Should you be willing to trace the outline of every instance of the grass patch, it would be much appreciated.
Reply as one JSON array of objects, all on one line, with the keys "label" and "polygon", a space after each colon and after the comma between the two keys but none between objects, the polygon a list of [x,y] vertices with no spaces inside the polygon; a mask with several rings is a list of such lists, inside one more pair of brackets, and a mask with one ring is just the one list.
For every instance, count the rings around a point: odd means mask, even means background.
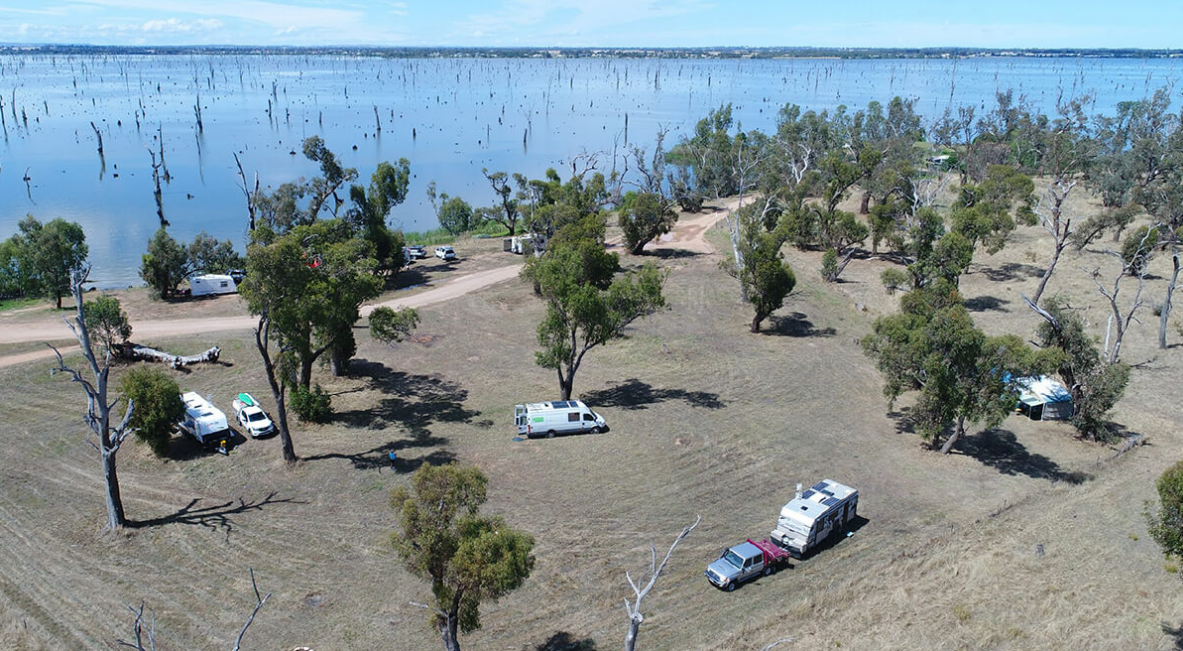
[{"label": "grass patch", "polygon": [[432,246],[452,243],[458,240],[466,238],[471,239],[478,239],[488,237],[502,237],[508,235],[508,229],[498,222],[487,222],[474,229],[458,235],[453,235],[443,227],[420,232],[405,232],[404,237],[408,245]]},{"label": "grass patch", "polygon": [[37,297],[20,297],[18,298],[0,299],[0,312],[24,308],[36,305],[44,299]]}]

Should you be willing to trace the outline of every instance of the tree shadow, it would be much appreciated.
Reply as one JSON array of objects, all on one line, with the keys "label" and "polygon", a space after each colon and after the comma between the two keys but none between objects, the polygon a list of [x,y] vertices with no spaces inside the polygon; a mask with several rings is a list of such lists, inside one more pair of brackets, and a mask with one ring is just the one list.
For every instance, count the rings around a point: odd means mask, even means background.
[{"label": "tree shadow", "polygon": [[726,403],[715,393],[700,391],[689,391],[682,389],[656,389],[651,385],[633,377],[610,388],[587,392],[582,395],[583,401],[593,407],[617,407],[630,410],[646,409],[651,404],[673,400],[681,400],[694,407],[700,407],[715,410],[725,407]]},{"label": "tree shadow", "polygon": [[277,492],[273,491],[261,500],[246,501],[242,498],[211,506],[196,508],[201,499],[195,497],[185,506],[170,514],[145,520],[130,520],[128,526],[134,528],[146,528],[172,524],[194,525],[216,530],[224,530],[228,538],[234,527],[235,522],[232,516],[252,511],[261,510],[265,507],[276,504],[303,504],[307,503],[289,498],[276,499]]},{"label": "tree shadow", "polygon": [[817,329],[804,313],[796,312],[786,315],[774,315],[769,318],[769,326],[761,330],[763,334],[793,337],[811,337],[816,336],[827,337],[836,335],[836,330],[831,327]]},{"label": "tree shadow", "polygon": [[915,424],[915,419],[910,408],[905,407],[897,411],[890,412],[886,415],[895,422],[897,434],[916,434]]},{"label": "tree shadow", "polygon": [[967,310],[971,312],[997,311],[1006,312],[1011,311],[1002,306],[1009,304],[1011,301],[987,295],[964,300],[963,303]]},{"label": "tree shadow", "polygon": [[1010,262],[997,267],[982,267],[981,272],[990,280],[996,282],[1004,282],[1019,279],[1039,277],[1044,273],[1044,269],[1028,264]]},{"label": "tree shadow", "polygon": [[[398,453],[403,450],[446,445],[449,439],[429,435],[396,441],[391,441],[364,451],[352,453],[329,453],[305,457],[305,461],[316,461],[330,459],[347,459],[355,469],[363,470],[388,468],[400,473],[413,472],[423,465],[442,465],[455,460],[455,456],[452,452],[442,449],[433,451],[422,457],[408,458]],[[390,452],[395,452],[396,459],[392,465],[389,457]]]},{"label": "tree shadow", "polygon": [[1173,643],[1172,648],[1183,651],[1183,625],[1176,627],[1172,627],[1168,622],[1161,622],[1161,629],[1163,634],[1170,638]]},{"label": "tree shadow", "polygon": [[1020,443],[1014,433],[1004,429],[993,429],[965,436],[958,442],[953,451],[974,458],[983,464],[994,468],[1006,475],[1023,475],[1033,478],[1073,484],[1079,484],[1092,479],[1092,475],[1079,471],[1065,471],[1053,460],[1045,456],[1029,452],[1025,446]]},{"label": "tree shadow", "polygon": [[333,420],[350,427],[384,430],[390,422],[406,428],[413,437],[430,437],[429,426],[435,423],[474,423],[483,428],[493,427],[493,421],[486,419],[478,420],[479,412],[465,408],[464,404],[469,392],[457,383],[438,376],[419,375],[393,370],[379,362],[357,359],[350,364],[351,374],[369,378],[372,387],[386,395],[372,408],[337,412]]},{"label": "tree shadow", "polygon": [[703,253],[679,248],[656,248],[646,250],[640,255],[643,257],[652,257],[665,260],[693,258],[703,255]]},{"label": "tree shadow", "polygon": [[555,633],[543,643],[535,647],[534,651],[596,651],[597,646],[594,640],[590,638],[576,639],[569,633],[563,631]]}]

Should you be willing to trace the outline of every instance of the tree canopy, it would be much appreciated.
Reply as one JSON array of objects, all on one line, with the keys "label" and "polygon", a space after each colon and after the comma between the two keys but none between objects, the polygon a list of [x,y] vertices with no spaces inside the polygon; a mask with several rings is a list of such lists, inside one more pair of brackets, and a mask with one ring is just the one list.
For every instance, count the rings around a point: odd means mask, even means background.
[{"label": "tree canopy", "polygon": [[130,425],[135,428],[137,438],[148,444],[156,456],[165,456],[169,450],[171,434],[176,424],[184,416],[185,407],[178,384],[168,373],[160,369],[143,366],[137,366],[126,371],[120,378],[120,392],[124,400],[132,401],[135,406]]}]

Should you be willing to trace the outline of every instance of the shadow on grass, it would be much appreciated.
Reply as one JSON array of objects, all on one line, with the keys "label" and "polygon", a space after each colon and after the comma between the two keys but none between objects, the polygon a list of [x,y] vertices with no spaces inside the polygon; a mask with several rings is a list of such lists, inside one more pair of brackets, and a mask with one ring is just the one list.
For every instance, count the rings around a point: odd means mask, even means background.
[{"label": "shadow on grass", "polygon": [[794,337],[809,337],[818,336],[827,337],[836,335],[836,330],[831,327],[817,329],[804,313],[795,312],[787,315],[775,315],[769,318],[767,326],[760,331],[765,334]]},{"label": "shadow on grass", "polygon": [[997,311],[1002,312],[1008,312],[1011,311],[1002,306],[1009,304],[1010,301],[987,295],[968,299],[963,302],[967,310],[971,312]]},{"label": "shadow on grass", "polygon": [[676,248],[657,248],[659,249],[646,250],[642,253],[642,257],[650,257],[662,259],[679,259],[699,257],[704,253]]},{"label": "shadow on grass", "polygon": [[432,257],[417,261],[388,280],[386,288],[395,290],[411,288],[425,284],[433,279],[428,276],[428,272],[451,272],[463,269],[455,263],[442,262]]},{"label": "shadow on grass", "polygon": [[691,406],[717,410],[727,406],[716,393],[678,389],[656,389],[649,384],[633,378],[609,388],[587,392],[582,395],[583,401],[593,407],[616,407],[632,410],[646,409],[650,404],[672,400],[682,400]]},{"label": "shadow on grass", "polygon": [[1044,269],[1028,264],[1010,262],[997,267],[983,267],[981,271],[990,281],[997,282],[1003,282],[1042,276]]},{"label": "shadow on grass", "polygon": [[200,498],[195,498],[186,505],[172,514],[150,519],[128,521],[131,528],[145,528],[173,524],[193,525],[205,527],[214,530],[223,529],[229,537],[235,524],[232,516],[252,511],[261,510],[270,505],[290,503],[297,504],[305,503],[288,498],[277,499],[274,490],[261,500],[249,501],[238,498],[237,503],[233,500],[220,504],[197,508]]},{"label": "shadow on grass", "polygon": [[[204,445],[200,443],[193,437],[185,433],[180,433],[178,438],[172,438],[166,458],[173,461],[183,461],[218,454],[216,445]],[[223,437],[228,439],[230,451],[247,442],[247,438],[235,429],[231,428],[228,435]]]},{"label": "shadow on grass", "polygon": [[333,420],[350,427],[380,430],[392,423],[405,427],[415,439],[432,435],[429,428],[434,423],[474,423],[486,429],[494,424],[488,419],[478,421],[479,412],[463,407],[469,393],[457,383],[437,376],[419,375],[393,370],[379,362],[357,359],[350,364],[350,375],[369,378],[371,386],[386,395],[372,408],[337,412]]},{"label": "shadow on grass", "polygon": [[1166,622],[1161,622],[1161,629],[1163,634],[1170,638],[1173,643],[1170,648],[1183,651],[1183,624],[1175,628]]},{"label": "shadow on grass", "polygon": [[856,514],[844,527],[827,537],[823,542],[808,550],[802,560],[807,560],[839,544],[846,539],[848,533],[852,535],[856,533],[870,522],[868,518]]},{"label": "shadow on grass", "polygon": [[975,459],[987,466],[993,467],[1003,474],[1010,475],[1024,475],[1032,478],[1045,479],[1055,482],[1063,481],[1073,484],[1080,484],[1093,478],[1087,473],[1076,471],[1065,471],[1053,460],[1045,456],[1029,452],[1025,446],[1018,441],[1015,434],[1005,429],[994,429],[963,437],[955,446],[953,452],[959,452]]},{"label": "shadow on grass", "polygon": [[597,646],[594,640],[590,638],[576,639],[569,633],[565,632],[557,632],[544,642],[536,647],[533,651],[596,651]]},{"label": "shadow on grass", "polygon": [[[401,450],[447,445],[448,439],[428,435],[407,440],[391,441],[364,451],[353,453],[328,453],[319,455],[304,457],[305,461],[316,461],[330,459],[347,459],[356,469],[363,470],[388,468],[400,473],[416,471],[422,465],[442,465],[455,460],[455,454],[445,449],[435,450],[422,457],[408,458],[399,453]],[[392,466],[389,457],[390,452],[395,452],[397,458]]]}]

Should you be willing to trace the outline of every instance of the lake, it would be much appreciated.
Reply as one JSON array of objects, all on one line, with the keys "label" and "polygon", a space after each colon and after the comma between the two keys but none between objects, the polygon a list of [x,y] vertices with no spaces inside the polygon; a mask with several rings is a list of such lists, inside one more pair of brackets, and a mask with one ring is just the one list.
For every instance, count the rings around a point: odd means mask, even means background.
[{"label": "lake", "polygon": [[[917,108],[927,118],[937,117],[948,105],[975,104],[988,110],[996,91],[1011,88],[1045,111],[1053,110],[1057,97],[1095,92],[1094,112],[1109,112],[1120,101],[1143,98],[1179,78],[1179,64],[1172,59],[1022,58],[829,60],[823,59],[409,59],[288,54],[96,55],[0,54],[0,85],[6,128],[0,148],[0,237],[8,237],[27,213],[45,221],[58,217],[81,223],[87,233],[94,280],[100,288],[141,284],[137,270],[148,239],[158,229],[149,152],[161,133],[171,181],[163,185],[164,210],[174,237],[185,242],[202,230],[243,247],[247,228],[246,205],[233,155],[237,152],[249,178],[257,172],[264,187],[315,175],[318,168],[300,154],[302,139],[318,134],[365,183],[380,161],[408,158],[413,175],[407,201],[393,210],[389,222],[408,231],[438,226],[424,190],[429,182],[476,205],[492,204],[495,198],[480,170],[519,172],[536,179],[550,166],[563,171],[580,152],[600,152],[599,169],[621,168],[626,144],[650,147],[659,125],[669,128],[668,147],[711,109],[729,101],[742,128],[773,129],[778,108],[790,101],[810,109],[857,108],[898,95],[918,99]],[[102,134],[106,165],[101,165],[92,121]],[[197,130],[194,107],[199,97],[204,131]]]}]

